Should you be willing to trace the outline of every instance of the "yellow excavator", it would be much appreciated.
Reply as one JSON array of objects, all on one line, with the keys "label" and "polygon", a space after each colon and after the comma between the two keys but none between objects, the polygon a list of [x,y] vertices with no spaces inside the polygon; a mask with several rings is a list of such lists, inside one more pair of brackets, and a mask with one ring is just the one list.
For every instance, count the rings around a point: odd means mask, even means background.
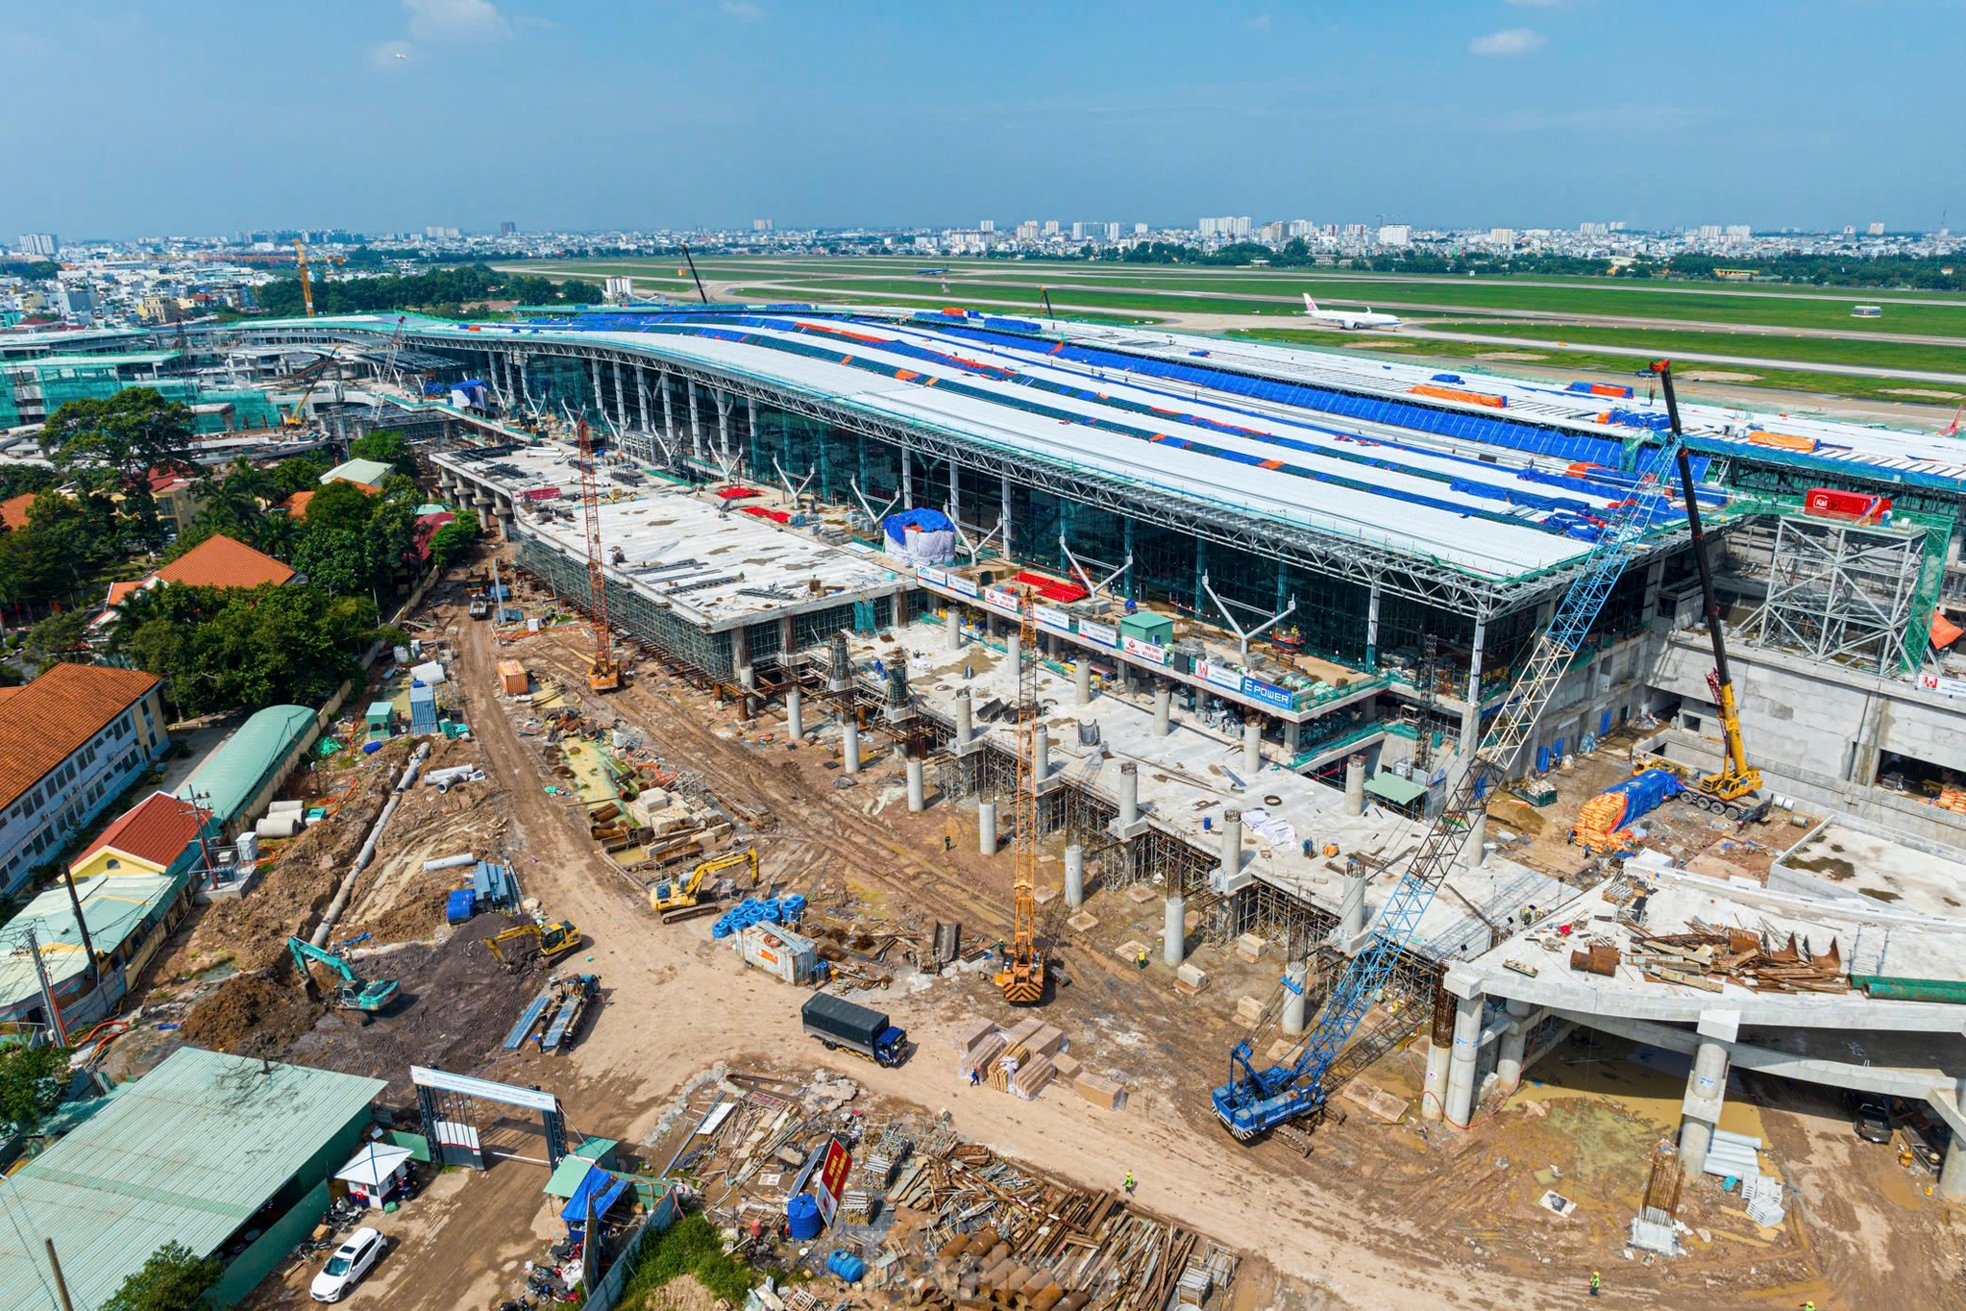
[{"label": "yellow excavator", "polygon": [[682,878],[658,881],[649,888],[650,908],[660,913],[664,922],[673,922],[714,909],[714,904],[701,903],[701,889],[707,878],[738,866],[748,866],[753,888],[758,885],[760,876],[758,856],[753,846],[741,850],[724,853],[701,862]]},{"label": "yellow excavator", "polygon": [[584,941],[581,933],[571,921],[562,920],[550,922],[531,922],[517,925],[482,940],[487,949],[503,966],[514,967],[525,965],[535,955],[548,962],[578,949]]}]

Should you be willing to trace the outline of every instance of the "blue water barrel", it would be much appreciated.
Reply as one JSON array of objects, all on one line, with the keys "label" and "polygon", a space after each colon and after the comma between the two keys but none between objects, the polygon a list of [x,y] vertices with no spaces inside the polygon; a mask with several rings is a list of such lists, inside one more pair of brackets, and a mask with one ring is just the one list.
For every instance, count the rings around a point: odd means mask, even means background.
[{"label": "blue water barrel", "polygon": [[1541,746],[1537,748],[1536,759],[1536,768],[1539,773],[1549,772],[1551,760],[1551,752],[1549,747]]},{"label": "blue water barrel", "polygon": [[786,1204],[786,1218],[791,1238],[796,1241],[809,1241],[819,1235],[823,1227],[823,1223],[816,1199],[807,1193],[800,1193],[789,1198]]},{"label": "blue water barrel", "polygon": [[858,1283],[865,1276],[866,1262],[845,1249],[836,1249],[829,1257],[826,1263],[826,1269],[848,1283]]}]

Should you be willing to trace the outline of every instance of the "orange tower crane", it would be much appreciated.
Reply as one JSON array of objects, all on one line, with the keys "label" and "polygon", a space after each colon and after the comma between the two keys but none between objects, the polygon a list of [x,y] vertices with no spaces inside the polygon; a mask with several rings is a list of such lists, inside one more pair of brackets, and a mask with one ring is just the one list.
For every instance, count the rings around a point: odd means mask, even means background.
[{"label": "orange tower crane", "polygon": [[1038,798],[1035,765],[1038,704],[1035,673],[1038,638],[1029,588],[1019,590],[1019,664],[1016,673],[1016,775],[1013,811],[1014,889],[1014,928],[1009,950],[994,980],[1008,1002],[1021,1006],[1041,1002],[1046,987],[1046,950],[1037,944],[1035,891],[1038,837]]},{"label": "orange tower crane", "polygon": [[594,643],[594,653],[589,675],[590,689],[596,692],[615,691],[620,685],[620,670],[612,655],[601,541],[596,459],[587,422],[583,416],[576,424],[581,495],[585,525],[587,562]]}]

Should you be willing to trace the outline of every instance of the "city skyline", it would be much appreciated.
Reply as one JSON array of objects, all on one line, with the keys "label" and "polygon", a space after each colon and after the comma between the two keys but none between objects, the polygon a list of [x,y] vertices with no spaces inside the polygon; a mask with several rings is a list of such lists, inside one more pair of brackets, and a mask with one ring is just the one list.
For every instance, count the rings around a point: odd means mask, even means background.
[{"label": "city skyline", "polygon": [[1590,1],[1410,5],[1397,14],[1300,14],[1240,3],[1207,17],[1160,5],[1027,11],[951,30],[937,14],[877,3],[844,15],[741,0],[585,10],[489,0],[368,0],[319,12],[216,3],[188,12],[145,6],[50,9],[0,18],[0,108],[38,162],[0,202],[0,233],[53,231],[111,238],[296,224],[396,231],[440,224],[481,231],[736,228],[767,214],[783,228],[1011,225],[1031,216],[1098,213],[1107,221],[1188,226],[1207,211],[1431,228],[1568,227],[1613,215],[1652,230],[1716,223],[1824,231],[1881,220],[1890,231],[1934,231],[1965,205],[1966,145],[1907,125],[1955,121],[1964,99],[1941,43],[1907,39],[1959,17],[1943,2],[1635,9]]}]

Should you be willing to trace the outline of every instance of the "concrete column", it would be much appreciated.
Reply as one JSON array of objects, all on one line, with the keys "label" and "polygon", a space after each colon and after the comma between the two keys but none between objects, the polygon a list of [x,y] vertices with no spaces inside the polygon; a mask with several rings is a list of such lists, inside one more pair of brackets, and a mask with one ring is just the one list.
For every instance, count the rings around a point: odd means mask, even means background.
[{"label": "concrete column", "polygon": [[658,371],[658,379],[665,440],[672,451],[676,448],[677,436],[673,399],[668,374],[664,371]]},{"label": "concrete column", "polygon": [[1065,873],[1064,878],[1064,901],[1068,909],[1077,910],[1084,904],[1084,847],[1080,844],[1075,843],[1067,846],[1064,852]]},{"label": "concrete column", "polygon": [[1135,762],[1126,762],[1121,766],[1120,777],[1118,822],[1121,828],[1130,827],[1138,821],[1138,768]]},{"label": "concrete column", "polygon": [[1164,913],[1164,962],[1170,968],[1178,968],[1185,960],[1185,899],[1179,891],[1169,893],[1165,900]]},{"label": "concrete column", "polygon": [[730,454],[731,447],[730,418],[734,400],[728,393],[716,391],[711,394],[717,413],[719,454],[726,456]]},{"label": "concrete column", "polygon": [[997,805],[993,800],[979,803],[979,852],[985,856],[994,856],[998,851]]},{"label": "concrete column", "polygon": [[1252,713],[1245,720],[1243,730],[1243,762],[1244,770],[1252,774],[1260,772],[1262,765],[1261,749],[1262,731],[1262,721],[1260,716]]},{"label": "concrete column", "polygon": [[1461,753],[1464,765],[1471,756],[1480,739],[1480,679],[1485,636],[1485,620],[1477,620],[1474,629],[1464,715],[1461,732]]},{"label": "concrete column", "polygon": [[1471,1120],[1476,1083],[1475,1074],[1480,1048],[1484,1003],[1478,999],[1461,999],[1457,1004],[1452,1047],[1448,1070],[1445,1100],[1447,1121],[1455,1127],[1466,1128]]},{"label": "concrete column", "polygon": [[1485,862],[1485,835],[1487,818],[1484,799],[1476,804],[1477,808],[1470,817],[1467,837],[1460,856],[1460,863],[1468,869],[1479,869]]},{"label": "concrete column", "polygon": [[738,668],[737,673],[739,684],[745,694],[742,699],[742,714],[747,719],[755,717],[757,684],[754,666],[747,663]]},{"label": "concrete column", "polygon": [[652,431],[649,404],[649,393],[646,370],[638,366],[635,370],[635,377],[637,397],[637,411],[640,427],[645,432]]},{"label": "concrete column", "polygon": [[954,604],[950,603],[945,619],[946,647],[948,651],[958,651],[961,646],[961,638],[960,615]]},{"label": "concrete column", "polygon": [[1343,814],[1357,818],[1363,814],[1365,803],[1365,772],[1366,758],[1362,753],[1349,756],[1346,765]]},{"label": "concrete column", "polygon": [[1937,1183],[1936,1194],[1940,1199],[1953,1202],[1966,1200],[1966,1141],[1955,1135],[1945,1154]]},{"label": "concrete column", "polygon": [[1443,1118],[1447,1080],[1452,1052],[1452,1039],[1455,1020],[1456,1000],[1444,987],[1436,991],[1433,1013],[1430,1019],[1430,1045],[1424,1074],[1420,1110],[1423,1120],[1439,1120]]},{"label": "concrete column", "polygon": [[1081,653],[1075,665],[1076,695],[1076,705],[1083,706],[1090,704],[1092,697],[1091,679],[1092,673],[1090,658]]},{"label": "concrete column", "polygon": [[912,471],[910,453],[907,447],[903,446],[900,452],[902,510],[913,508]]},{"label": "concrete column", "polygon": [[1356,873],[1348,872],[1343,879],[1341,896],[1339,933],[1341,942],[1348,947],[1363,933],[1365,926],[1365,897],[1368,880],[1362,865],[1355,865]]},{"label": "concrete column", "polygon": [[1050,771],[1049,753],[1050,747],[1049,729],[1045,724],[1038,724],[1035,730],[1033,770],[1034,785],[1041,785],[1049,777]]},{"label": "concrete column", "polygon": [[1171,714],[1172,692],[1170,688],[1164,684],[1154,689],[1153,730],[1156,736],[1167,736],[1171,731]]},{"label": "concrete column", "polygon": [[908,758],[905,763],[908,807],[911,813],[919,813],[925,810],[924,764],[920,758]]},{"label": "concrete column", "polygon": [[604,401],[604,385],[602,380],[601,363],[597,358],[590,360],[591,381],[595,408],[604,419],[606,413]]},{"label": "concrete column", "polygon": [[785,699],[788,737],[796,741],[803,740],[804,734],[802,692],[798,686],[794,685],[787,690]]},{"label": "concrete column", "polygon": [[697,386],[693,380],[685,379],[688,417],[692,452],[697,459],[702,458],[703,451]]},{"label": "concrete column", "polygon": [[1022,656],[1020,632],[1016,627],[1012,627],[1007,636],[1007,647],[1006,656],[1013,680],[1020,678],[1019,668]]},{"label": "concrete column", "polygon": [[1376,577],[1370,586],[1366,638],[1366,664],[1368,669],[1376,671],[1377,665],[1378,634],[1380,617],[1381,587]]},{"label": "concrete column", "polygon": [[1533,1009],[1530,1003],[1511,998],[1505,1005],[1511,1021],[1499,1038],[1497,1072],[1500,1091],[1506,1097],[1520,1086],[1523,1070],[1527,1039],[1530,1027],[1527,1018]]},{"label": "concrete column", "polygon": [[1006,559],[1012,559],[1011,482],[1007,476],[1001,478],[1000,500],[1001,548]]},{"label": "concrete column", "polygon": [[613,384],[616,416],[619,423],[624,428],[628,426],[629,417],[625,397],[623,374],[623,366],[618,360],[612,363]]},{"label": "concrete column", "polygon": [[1718,1041],[1703,1039],[1696,1051],[1683,1101],[1679,1145],[1682,1166],[1688,1175],[1697,1178],[1703,1168],[1724,1101],[1728,1066],[1727,1048]]},{"label": "concrete column", "polygon": [[849,707],[842,720],[843,734],[843,771],[849,775],[857,774],[861,768],[859,730],[856,713]]},{"label": "concrete column", "polygon": [[1302,962],[1296,962],[1286,968],[1283,984],[1285,989],[1281,1023],[1282,1032],[1287,1036],[1301,1036],[1307,1029],[1308,1000],[1307,995],[1308,966]]},{"label": "concrete column", "polygon": [[968,744],[974,736],[973,721],[973,701],[969,692],[965,689],[955,700],[955,745],[959,747]]},{"label": "concrete column", "polygon": [[1242,859],[1242,822],[1240,809],[1231,808],[1225,810],[1221,836],[1220,863],[1224,878],[1232,880],[1239,875]]}]

